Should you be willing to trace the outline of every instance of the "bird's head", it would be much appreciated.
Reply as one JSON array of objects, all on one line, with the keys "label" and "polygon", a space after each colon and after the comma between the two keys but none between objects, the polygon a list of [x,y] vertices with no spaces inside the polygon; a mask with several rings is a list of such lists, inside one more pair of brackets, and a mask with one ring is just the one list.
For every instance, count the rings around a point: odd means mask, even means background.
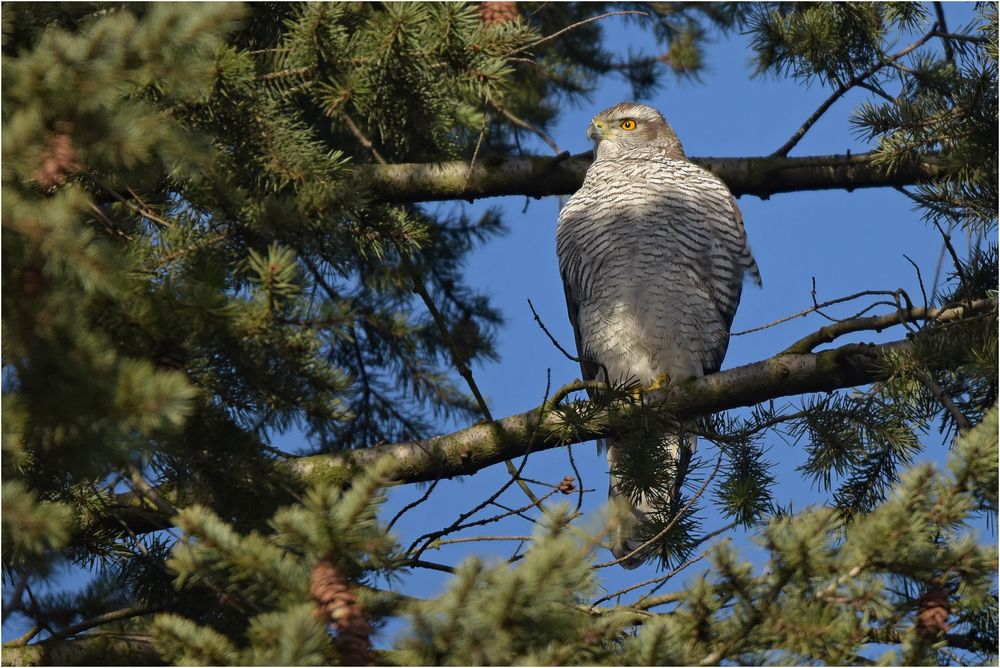
[{"label": "bird's head", "polygon": [[678,159],[686,159],[682,146],[677,136],[659,111],[647,105],[623,102],[606,109],[593,118],[587,132],[587,137],[595,142],[594,153],[595,159],[625,157],[647,153],[652,150],[665,156]]}]

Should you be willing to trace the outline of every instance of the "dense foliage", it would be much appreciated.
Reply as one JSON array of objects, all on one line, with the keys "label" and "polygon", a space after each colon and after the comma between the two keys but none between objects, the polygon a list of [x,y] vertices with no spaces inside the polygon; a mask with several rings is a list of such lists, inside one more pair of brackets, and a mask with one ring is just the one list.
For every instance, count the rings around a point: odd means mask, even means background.
[{"label": "dense foliage", "polygon": [[[224,664],[479,663],[573,664],[864,661],[870,642],[894,646],[884,660],[907,663],[996,660],[996,551],[974,540],[967,524],[997,514],[997,455],[997,17],[995,5],[983,5],[976,25],[948,30],[932,6],[906,3],[785,5],[526,3],[225,3],[9,3],[3,5],[3,527],[4,615],[21,614],[34,630],[4,647],[21,661],[175,662]],[[601,76],[624,75],[641,97],[670,76],[697,78],[709,34],[735,29],[751,31],[759,72],[872,93],[853,119],[886,171],[919,155],[934,161],[940,176],[905,191],[945,236],[957,229],[986,239],[970,257],[953,256],[953,276],[924,307],[976,306],[975,316],[912,324],[911,345],[881,357],[880,382],[802,401],[801,409],[782,414],[765,402],[748,417],[704,416],[696,428],[726,454],[716,481],[719,512],[734,524],[758,528],[771,563],[756,571],[724,544],[713,552],[714,571],[683,590],[609,607],[596,591],[595,552],[617,521],[614,508],[595,526],[581,527],[572,508],[548,506],[522,559],[512,564],[469,560],[458,566],[444,596],[424,601],[381,586],[419,561],[378,520],[379,502],[398,465],[386,459],[348,478],[303,482],[270,442],[296,428],[320,454],[432,437],[445,417],[471,423],[484,416],[468,366],[493,356],[502,316],[463,280],[469,251],[504,232],[500,216],[436,215],[416,203],[390,204],[371,196],[358,165],[500,160],[518,153],[526,132],[542,137],[565,103],[583,98]],[[774,497],[760,438],[779,425],[808,443],[807,474],[832,494],[830,506],[790,515]],[[662,517],[651,552],[675,566],[707,540],[688,513],[698,494],[695,487]],[[601,43],[600,13],[622,10],[662,41],[664,54],[619,61]],[[627,403],[630,388],[600,388],[593,400],[555,406],[572,430],[608,407]],[[88,570],[93,582],[80,594],[31,595],[66,563]],[[946,472],[913,463],[926,433],[956,437]],[[408,620],[392,649],[371,651],[371,625],[394,617]],[[668,469],[652,451],[633,473]],[[635,430],[663,417],[633,412]]]}]

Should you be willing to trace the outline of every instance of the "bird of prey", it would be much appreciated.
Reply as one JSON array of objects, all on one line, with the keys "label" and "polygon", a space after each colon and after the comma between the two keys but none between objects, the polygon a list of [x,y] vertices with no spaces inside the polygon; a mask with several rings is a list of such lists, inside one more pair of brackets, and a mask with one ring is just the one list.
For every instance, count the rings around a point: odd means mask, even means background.
[{"label": "bird of prey", "polygon": [[[729,333],[747,272],[760,286],[760,276],[747,241],[741,214],[727,186],[710,172],[689,161],[675,132],[656,108],[624,101],[602,112],[592,119],[586,135],[595,142],[594,158],[581,187],[560,211],[557,230],[557,254],[584,379],[601,379],[605,368],[612,383],[629,380],[649,389],[718,371],[728,345]],[[628,441],[605,439],[611,473],[609,496],[627,499],[635,521],[619,530],[611,549],[618,559],[635,552],[643,543],[642,523],[678,489],[638,491],[619,475],[618,464],[627,455]],[[680,478],[696,442],[693,437],[670,433],[656,436],[676,464],[674,475]],[[642,563],[642,550],[621,562],[628,569]]]}]

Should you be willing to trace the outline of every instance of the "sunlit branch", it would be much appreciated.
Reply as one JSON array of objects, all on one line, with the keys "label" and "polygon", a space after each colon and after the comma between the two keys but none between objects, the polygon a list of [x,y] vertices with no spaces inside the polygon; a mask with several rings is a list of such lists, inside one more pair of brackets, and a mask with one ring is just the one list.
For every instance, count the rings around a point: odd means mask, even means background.
[{"label": "sunlit branch", "polygon": [[[432,163],[372,164],[355,166],[354,183],[375,198],[390,203],[453,200],[469,200],[501,196],[522,196],[537,197],[571,194],[579,188],[592,159],[590,152],[569,157],[528,156],[508,158],[480,158],[473,167],[466,161]],[[779,193],[815,190],[904,186],[929,181],[941,173],[934,154],[926,155],[916,162],[895,165],[891,170],[869,153],[854,155],[790,157],[773,156],[720,158],[714,157],[695,157],[690,160],[714,173],[725,182],[734,195],[754,195],[764,199]]]}]

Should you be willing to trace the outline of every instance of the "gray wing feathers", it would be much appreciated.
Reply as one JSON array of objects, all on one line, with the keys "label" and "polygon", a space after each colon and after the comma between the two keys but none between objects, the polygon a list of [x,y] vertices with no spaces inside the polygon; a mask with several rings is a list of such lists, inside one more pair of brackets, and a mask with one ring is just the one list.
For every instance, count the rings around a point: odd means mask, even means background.
[{"label": "gray wing feathers", "polygon": [[[557,253],[584,378],[595,378],[600,364],[607,368],[612,383],[629,378],[647,385],[667,373],[674,381],[717,371],[728,346],[729,332],[740,298],[745,273],[760,281],[756,265],[750,253],[740,211],[725,185],[709,172],[685,160],[644,157],[640,159],[595,160],[581,188],[560,211],[557,233]],[[619,558],[642,543],[634,529],[622,528],[612,549]],[[652,510],[645,498],[632,499],[632,514],[640,525]],[[609,460],[623,445],[607,442]],[[620,496],[618,480],[613,474],[610,495]],[[696,444],[691,438],[679,460],[683,461]],[[642,561],[636,557],[621,564],[630,569]],[[664,434],[665,441],[679,444],[677,435]]]},{"label": "gray wing feathers", "polygon": [[685,160],[595,161],[583,185],[562,210],[557,235],[557,249],[581,356],[589,350],[592,359],[619,368],[617,373],[644,376],[650,365],[641,363],[628,368],[628,359],[638,357],[675,375],[698,375],[717,370],[728,344],[728,331],[741,295],[744,273],[758,277],[738,210],[727,188],[714,175]]}]

